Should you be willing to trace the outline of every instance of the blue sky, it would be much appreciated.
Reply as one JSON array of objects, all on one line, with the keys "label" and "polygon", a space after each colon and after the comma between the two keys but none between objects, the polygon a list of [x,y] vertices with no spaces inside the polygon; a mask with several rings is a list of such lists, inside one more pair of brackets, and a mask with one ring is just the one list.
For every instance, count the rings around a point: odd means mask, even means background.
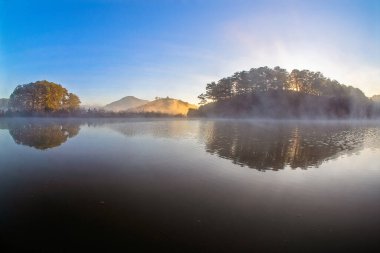
[{"label": "blue sky", "polygon": [[369,96],[380,93],[380,1],[324,0],[315,1],[283,0],[256,1],[240,0],[124,0],[62,0],[58,1],[0,0],[0,97],[8,97],[17,85],[44,79],[59,83],[80,96],[85,104],[105,104],[130,94],[145,99],[152,99],[156,96],[169,96],[197,103],[197,95],[203,92],[206,83],[231,75],[237,71],[263,66],[306,69],[318,71],[345,84],[359,87]]}]

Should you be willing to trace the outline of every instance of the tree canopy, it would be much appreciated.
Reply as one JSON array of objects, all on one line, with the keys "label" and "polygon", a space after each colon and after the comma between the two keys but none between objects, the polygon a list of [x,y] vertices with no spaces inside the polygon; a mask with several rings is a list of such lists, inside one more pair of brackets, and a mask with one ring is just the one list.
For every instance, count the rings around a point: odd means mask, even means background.
[{"label": "tree canopy", "polygon": [[78,96],[72,93],[69,93],[67,89],[58,84],[52,82],[44,81],[38,81],[36,82],[17,86],[11,95],[8,106],[10,110],[32,112],[42,112],[73,111],[78,110],[81,102]]},{"label": "tree canopy", "polygon": [[295,69],[290,72],[277,66],[273,69],[266,67],[253,68],[248,71],[237,72],[233,75],[229,77],[220,79],[218,82],[212,82],[206,85],[206,92],[197,97],[201,100],[201,104],[212,101],[218,101],[230,98],[237,95],[251,94],[254,93],[271,91],[275,90],[280,91],[291,91],[320,96],[354,96],[359,99],[367,99],[363,92],[359,89],[341,84],[335,80],[324,77],[322,73],[318,72],[314,72],[307,70],[299,70]]}]

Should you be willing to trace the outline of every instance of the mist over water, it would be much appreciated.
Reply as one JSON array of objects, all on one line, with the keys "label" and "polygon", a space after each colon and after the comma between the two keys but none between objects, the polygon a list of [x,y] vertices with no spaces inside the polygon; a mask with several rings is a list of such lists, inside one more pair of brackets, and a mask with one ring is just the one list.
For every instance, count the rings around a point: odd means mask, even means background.
[{"label": "mist over water", "polygon": [[18,249],[28,248],[38,251],[79,251],[91,248],[105,250],[131,250],[204,251],[314,252],[355,250],[366,251],[379,249],[378,235],[380,231],[380,183],[380,123],[373,121],[277,121],[252,120],[114,119],[90,120],[74,119],[0,119],[0,240],[1,244]]}]

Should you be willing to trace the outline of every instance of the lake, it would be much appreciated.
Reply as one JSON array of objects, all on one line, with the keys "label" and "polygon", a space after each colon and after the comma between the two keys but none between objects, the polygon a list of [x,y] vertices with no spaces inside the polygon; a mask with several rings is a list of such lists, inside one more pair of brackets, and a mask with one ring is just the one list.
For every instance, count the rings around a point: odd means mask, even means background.
[{"label": "lake", "polygon": [[158,119],[0,119],[0,244],[2,248],[43,252],[81,252],[95,249],[106,252],[146,251],[199,252],[380,252],[380,122],[316,121],[211,120]]}]

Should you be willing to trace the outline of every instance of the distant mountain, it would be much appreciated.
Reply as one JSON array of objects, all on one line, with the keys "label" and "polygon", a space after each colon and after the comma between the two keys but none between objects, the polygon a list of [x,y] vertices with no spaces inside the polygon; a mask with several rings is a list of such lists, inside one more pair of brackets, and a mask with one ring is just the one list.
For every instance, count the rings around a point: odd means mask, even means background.
[{"label": "distant mountain", "polygon": [[127,96],[117,101],[111,103],[103,107],[104,110],[109,111],[118,112],[122,111],[126,111],[132,108],[138,107],[148,103],[149,101],[140,99],[133,96]]},{"label": "distant mountain", "polygon": [[5,110],[9,107],[8,106],[9,99],[4,98],[0,98],[0,110]]},{"label": "distant mountain", "polygon": [[180,114],[183,115],[187,115],[189,109],[197,109],[197,106],[183,101],[171,98],[160,98],[141,106],[134,108],[133,108],[128,111],[141,113],[144,112],[152,112],[168,114],[172,115],[176,115]]}]

